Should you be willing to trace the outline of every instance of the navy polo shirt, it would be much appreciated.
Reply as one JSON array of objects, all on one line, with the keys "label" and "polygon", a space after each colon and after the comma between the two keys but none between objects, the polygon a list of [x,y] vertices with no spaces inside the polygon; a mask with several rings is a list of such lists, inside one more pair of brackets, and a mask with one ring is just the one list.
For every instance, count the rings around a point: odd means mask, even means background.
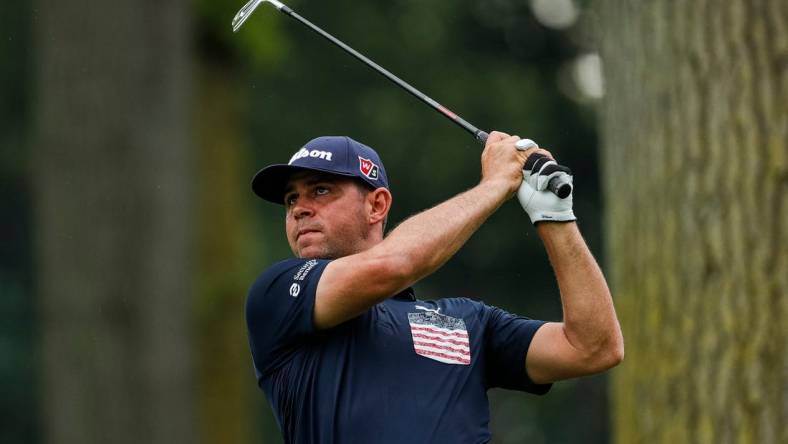
[{"label": "navy polo shirt", "polygon": [[317,284],[329,260],[289,259],[276,264],[264,272],[251,287],[246,304],[246,317],[253,362],[259,387],[264,391],[287,443],[483,443],[490,440],[487,389],[497,387],[544,395],[551,386],[532,383],[525,372],[525,357],[534,333],[544,322],[524,318],[467,298],[450,298],[433,301],[418,301],[410,288],[374,306],[361,315],[330,329],[315,330],[312,319]]}]

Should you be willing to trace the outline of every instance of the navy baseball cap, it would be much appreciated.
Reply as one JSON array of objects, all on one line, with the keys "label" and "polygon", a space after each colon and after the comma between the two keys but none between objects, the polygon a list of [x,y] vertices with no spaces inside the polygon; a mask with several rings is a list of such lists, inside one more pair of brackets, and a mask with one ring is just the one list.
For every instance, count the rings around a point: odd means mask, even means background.
[{"label": "navy baseball cap", "polygon": [[378,155],[373,149],[346,136],[322,136],[311,140],[294,154],[287,164],[275,164],[267,166],[256,173],[252,181],[252,188],[255,194],[268,201],[279,204],[284,204],[284,194],[288,179],[295,172],[305,170],[319,171],[342,176],[358,178],[373,188],[389,188],[387,177],[382,161]]}]

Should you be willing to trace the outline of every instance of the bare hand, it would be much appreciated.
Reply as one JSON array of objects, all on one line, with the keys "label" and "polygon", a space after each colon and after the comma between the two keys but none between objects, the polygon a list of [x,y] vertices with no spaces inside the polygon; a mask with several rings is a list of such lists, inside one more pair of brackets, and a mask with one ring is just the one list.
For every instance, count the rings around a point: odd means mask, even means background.
[{"label": "bare hand", "polygon": [[517,191],[523,180],[523,167],[527,159],[531,154],[539,152],[551,158],[553,157],[548,151],[537,148],[530,148],[524,151],[519,150],[514,146],[520,137],[515,135],[511,136],[503,132],[493,131],[489,135],[481,158],[482,170],[482,177],[481,182],[499,183],[507,189],[506,199],[511,198]]}]

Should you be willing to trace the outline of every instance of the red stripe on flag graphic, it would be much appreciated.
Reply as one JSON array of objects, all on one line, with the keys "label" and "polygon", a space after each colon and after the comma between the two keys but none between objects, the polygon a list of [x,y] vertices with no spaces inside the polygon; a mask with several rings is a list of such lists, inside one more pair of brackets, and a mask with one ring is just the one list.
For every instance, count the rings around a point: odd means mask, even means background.
[{"label": "red stripe on flag graphic", "polygon": [[447,339],[429,335],[425,334],[418,333],[412,332],[412,335],[415,341],[416,338],[423,339],[430,339],[443,342],[444,343],[451,344],[468,346],[468,342],[467,339],[463,341],[464,340],[459,340]]},{"label": "red stripe on flag graphic", "polygon": [[424,356],[433,358],[439,361],[449,363],[454,363],[466,365],[470,365],[470,356],[464,357],[458,357],[450,355],[443,353],[426,350],[421,350],[417,349],[417,353]]},{"label": "red stripe on flag graphic", "polygon": [[452,336],[466,338],[468,337],[467,333],[463,331],[448,331],[436,328],[427,327],[423,326],[414,326],[412,323],[411,326],[412,330],[417,331],[424,331],[439,335],[446,336]]},{"label": "red stripe on flag graphic", "polygon": [[445,345],[438,343],[427,342],[421,341],[414,341],[414,345],[418,347],[419,346],[432,348],[452,352],[459,353],[463,355],[469,355],[469,351],[466,346],[466,348],[454,347]]}]

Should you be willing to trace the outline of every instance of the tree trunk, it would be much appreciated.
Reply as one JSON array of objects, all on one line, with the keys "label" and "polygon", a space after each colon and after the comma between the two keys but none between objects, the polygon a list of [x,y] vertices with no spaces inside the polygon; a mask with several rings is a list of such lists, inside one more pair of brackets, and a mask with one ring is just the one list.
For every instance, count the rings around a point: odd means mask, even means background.
[{"label": "tree trunk", "polygon": [[189,1],[151,1],[86,0],[78,4],[40,0],[33,9],[37,59],[36,140],[32,164],[35,201],[36,278],[40,334],[40,389],[45,442],[58,443],[195,443],[193,368],[190,331],[192,294],[192,188],[193,148],[190,142]]},{"label": "tree trunk", "polygon": [[788,248],[788,157],[786,147],[788,136],[788,3],[783,0],[671,1],[599,0],[598,31],[608,93],[602,108],[603,161],[607,211],[607,239],[613,290],[626,341],[626,360],[613,374],[614,434],[618,443],[788,443]]}]

